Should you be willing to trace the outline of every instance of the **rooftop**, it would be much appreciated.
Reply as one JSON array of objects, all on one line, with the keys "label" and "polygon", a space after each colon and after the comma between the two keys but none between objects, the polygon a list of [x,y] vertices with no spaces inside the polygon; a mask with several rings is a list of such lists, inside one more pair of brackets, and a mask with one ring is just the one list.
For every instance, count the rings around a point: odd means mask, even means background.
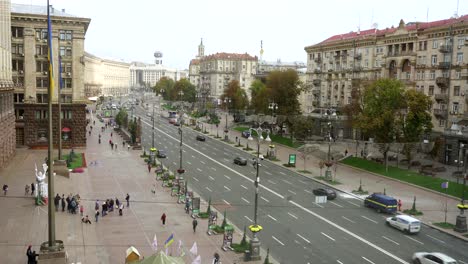
[{"label": "rooftop", "polygon": [[201,61],[217,59],[222,59],[241,60],[258,60],[258,58],[250,55],[246,53],[242,54],[232,53],[227,53],[221,52],[223,53],[210,54],[212,55],[204,56],[201,60]]},{"label": "rooftop", "polygon": [[[26,14],[47,15],[47,7],[45,6],[30,5],[24,4],[18,4],[12,3],[11,6],[11,12],[14,13]],[[69,17],[77,17],[77,16],[69,14],[65,12],[65,9],[57,9],[52,6],[51,5],[50,15],[52,16]]]}]

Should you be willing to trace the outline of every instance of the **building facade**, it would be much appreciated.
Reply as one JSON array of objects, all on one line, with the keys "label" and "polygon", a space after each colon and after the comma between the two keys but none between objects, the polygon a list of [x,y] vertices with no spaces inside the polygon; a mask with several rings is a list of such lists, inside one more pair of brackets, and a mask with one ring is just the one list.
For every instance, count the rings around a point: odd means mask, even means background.
[{"label": "building facade", "polygon": [[[15,85],[14,94],[14,100],[16,124],[16,141],[18,145],[25,145],[31,147],[45,147],[48,143],[48,113],[47,109],[48,97],[48,69],[47,54],[48,50],[47,35],[47,6],[11,4],[11,36],[13,81]],[[50,12],[52,23],[52,43],[54,71],[55,92],[52,96],[53,108],[53,134],[54,145],[58,145],[58,136],[62,137],[64,147],[86,146],[86,104],[84,84],[85,63],[84,56],[84,45],[85,35],[91,19],[77,17],[69,14],[62,10],[55,9],[51,5]],[[62,104],[62,130],[59,133],[57,121],[59,116],[57,105],[59,99]],[[61,57],[62,83],[61,95],[58,99],[59,73],[59,56]]]},{"label": "building facade", "polygon": [[85,92],[88,97],[101,95],[108,96],[121,96],[129,94],[130,80],[130,63],[106,59],[102,59],[89,53],[85,52],[85,73],[84,80]]},{"label": "building facade", "polygon": [[12,81],[11,46],[11,24],[10,15],[11,5],[10,0],[0,0],[0,82],[0,168],[5,167],[9,162],[15,153],[16,144],[15,131],[15,122],[13,98],[14,85]]}]

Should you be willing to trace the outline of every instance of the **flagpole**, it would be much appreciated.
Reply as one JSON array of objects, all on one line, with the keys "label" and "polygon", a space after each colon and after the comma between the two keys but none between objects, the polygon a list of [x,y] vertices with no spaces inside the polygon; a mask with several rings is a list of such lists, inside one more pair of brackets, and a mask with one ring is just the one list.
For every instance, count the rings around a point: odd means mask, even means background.
[{"label": "flagpole", "polygon": [[62,76],[61,57],[59,54],[59,80],[58,99],[58,124],[58,149],[58,160],[62,160],[62,126],[61,107],[61,98],[62,80]]}]

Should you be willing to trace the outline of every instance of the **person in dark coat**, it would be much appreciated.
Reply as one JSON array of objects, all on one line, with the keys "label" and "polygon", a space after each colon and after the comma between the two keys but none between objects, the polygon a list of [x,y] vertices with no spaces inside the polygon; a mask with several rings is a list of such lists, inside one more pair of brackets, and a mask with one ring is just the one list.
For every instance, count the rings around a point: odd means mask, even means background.
[{"label": "person in dark coat", "polygon": [[198,221],[195,219],[194,218],[192,222],[193,230],[194,234],[196,232],[196,228],[198,224]]},{"label": "person in dark coat", "polygon": [[35,191],[35,184],[33,183],[31,183],[31,195],[34,195]]},{"label": "person in dark coat", "polygon": [[109,201],[109,207],[108,208],[109,212],[113,212],[114,208],[114,201],[115,200],[111,199]]},{"label": "person in dark coat", "polygon": [[161,217],[162,224],[165,225],[166,219],[166,215],[164,212]]},{"label": "person in dark coat", "polygon": [[65,201],[66,203],[64,196],[64,194],[62,194],[61,202],[62,212],[64,212],[65,208]]},{"label": "person in dark coat", "polygon": [[66,200],[67,206],[67,210],[70,214],[71,210],[71,205],[70,204],[71,200],[70,196],[67,196]]},{"label": "person in dark coat", "polygon": [[59,207],[59,204],[61,199],[58,193],[57,193],[54,199],[55,210],[58,211]]},{"label": "person in dark coat", "polygon": [[125,198],[127,203],[127,207],[129,207],[129,203],[130,197],[128,193],[127,192],[126,198]]}]

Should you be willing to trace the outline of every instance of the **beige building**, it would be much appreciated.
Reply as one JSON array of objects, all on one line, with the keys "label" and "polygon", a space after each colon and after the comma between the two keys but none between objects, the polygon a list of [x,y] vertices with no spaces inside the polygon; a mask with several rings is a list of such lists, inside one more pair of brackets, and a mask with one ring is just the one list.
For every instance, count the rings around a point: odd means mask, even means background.
[{"label": "beige building", "polygon": [[[47,54],[48,50],[47,35],[47,6],[12,4],[11,9],[11,35],[13,82],[15,83],[14,96],[16,123],[16,138],[17,144],[33,147],[47,146],[48,114],[47,108],[48,96],[48,69]],[[84,89],[84,74],[85,70],[84,49],[84,41],[86,32],[90,23],[90,19],[77,17],[60,10],[51,7],[50,11],[52,23],[52,42],[55,85],[55,93],[51,96],[54,104],[53,119],[58,120],[59,114],[57,110],[59,78],[59,56],[61,57],[62,77],[61,101],[62,105],[62,132],[58,131],[57,122],[54,121],[54,144],[58,144],[58,137],[62,135],[64,147],[79,146],[86,146],[86,103]]]},{"label": "beige building", "polygon": [[108,96],[120,96],[129,94],[130,80],[130,63],[127,63],[119,61],[104,59],[99,58],[89,53],[85,52],[85,72],[84,79],[85,93],[88,97],[101,95]]},{"label": "beige building", "polygon": [[468,120],[468,88],[467,84],[468,68],[468,14],[462,17],[424,23],[404,23],[402,20],[397,28],[373,29],[336,35],[329,38],[320,43],[304,48],[307,53],[307,82],[312,89],[306,96],[305,108],[307,112],[317,111],[321,108],[332,108],[338,110],[350,102],[352,88],[380,78],[395,78],[403,81],[408,89],[416,89],[430,96],[434,102],[432,111],[433,117],[434,131],[441,132],[464,120]]},{"label": "beige building", "polygon": [[11,5],[10,0],[0,0],[0,168],[5,167],[11,159],[15,153],[16,144],[15,131],[15,122],[13,98],[14,85],[12,81],[11,46],[11,26],[10,13]]}]

